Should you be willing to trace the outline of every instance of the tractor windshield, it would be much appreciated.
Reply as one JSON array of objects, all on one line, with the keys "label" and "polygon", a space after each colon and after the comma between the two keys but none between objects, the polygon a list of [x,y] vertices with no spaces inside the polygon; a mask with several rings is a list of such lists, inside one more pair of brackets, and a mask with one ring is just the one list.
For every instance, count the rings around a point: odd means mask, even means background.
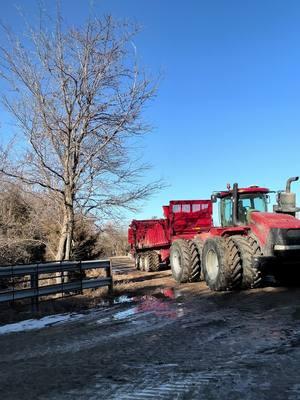
[{"label": "tractor windshield", "polygon": [[[239,195],[238,208],[238,217],[239,221],[243,224],[249,224],[249,214],[253,211],[267,212],[267,198],[265,194],[257,193],[246,193]],[[226,197],[221,200],[220,208],[221,220],[222,226],[233,226],[233,206],[231,197]]]}]

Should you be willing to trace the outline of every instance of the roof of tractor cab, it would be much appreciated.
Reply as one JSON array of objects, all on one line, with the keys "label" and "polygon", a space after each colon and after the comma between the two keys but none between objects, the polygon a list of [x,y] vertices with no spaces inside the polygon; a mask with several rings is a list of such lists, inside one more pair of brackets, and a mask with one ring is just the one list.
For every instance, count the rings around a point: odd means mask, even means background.
[{"label": "roof of tractor cab", "polygon": [[[261,193],[265,194],[270,192],[271,191],[267,188],[260,187],[256,186],[249,186],[251,187],[243,188],[238,188],[238,193],[241,194],[250,194]],[[231,195],[232,195],[233,191],[232,188],[231,190],[218,192],[217,196],[221,198],[227,197]]]}]

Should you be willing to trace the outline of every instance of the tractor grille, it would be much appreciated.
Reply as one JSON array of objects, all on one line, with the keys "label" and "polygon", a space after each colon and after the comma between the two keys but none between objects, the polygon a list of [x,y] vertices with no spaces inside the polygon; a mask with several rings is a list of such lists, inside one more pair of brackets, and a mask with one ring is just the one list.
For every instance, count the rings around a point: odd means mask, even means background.
[{"label": "tractor grille", "polygon": [[[290,244],[300,244],[300,229],[289,229],[288,231],[287,229],[286,236],[288,241],[291,242]],[[293,242],[295,242],[295,243],[291,243]]]},{"label": "tractor grille", "polygon": [[[266,244],[263,251],[264,255],[269,256],[273,255],[274,253],[274,246],[277,245],[291,246],[300,245],[300,229],[283,229],[275,228],[270,230]],[[294,256],[296,255],[295,251],[294,253],[293,251]]]}]

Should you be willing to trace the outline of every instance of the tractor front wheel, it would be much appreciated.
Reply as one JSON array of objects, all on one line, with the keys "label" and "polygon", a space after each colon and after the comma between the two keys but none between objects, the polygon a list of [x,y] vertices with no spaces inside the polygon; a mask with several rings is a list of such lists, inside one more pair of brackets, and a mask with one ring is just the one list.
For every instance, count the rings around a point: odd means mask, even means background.
[{"label": "tractor front wheel", "polygon": [[189,281],[193,282],[200,281],[201,269],[201,251],[198,246],[198,242],[197,244],[194,240],[189,240],[188,243],[190,250],[191,255],[191,259],[190,272]]}]

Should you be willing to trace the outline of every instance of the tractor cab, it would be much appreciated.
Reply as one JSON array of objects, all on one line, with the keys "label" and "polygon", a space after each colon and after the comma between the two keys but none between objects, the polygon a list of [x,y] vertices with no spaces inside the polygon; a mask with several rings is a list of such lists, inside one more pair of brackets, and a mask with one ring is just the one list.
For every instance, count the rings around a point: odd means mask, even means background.
[{"label": "tractor cab", "polygon": [[251,186],[247,188],[238,188],[237,184],[234,184],[232,190],[228,184],[228,191],[214,192],[211,198],[214,203],[219,202],[219,215],[220,225],[224,227],[245,225],[249,225],[250,213],[254,211],[267,212],[269,199],[268,193],[270,192],[269,189],[256,186]]}]

